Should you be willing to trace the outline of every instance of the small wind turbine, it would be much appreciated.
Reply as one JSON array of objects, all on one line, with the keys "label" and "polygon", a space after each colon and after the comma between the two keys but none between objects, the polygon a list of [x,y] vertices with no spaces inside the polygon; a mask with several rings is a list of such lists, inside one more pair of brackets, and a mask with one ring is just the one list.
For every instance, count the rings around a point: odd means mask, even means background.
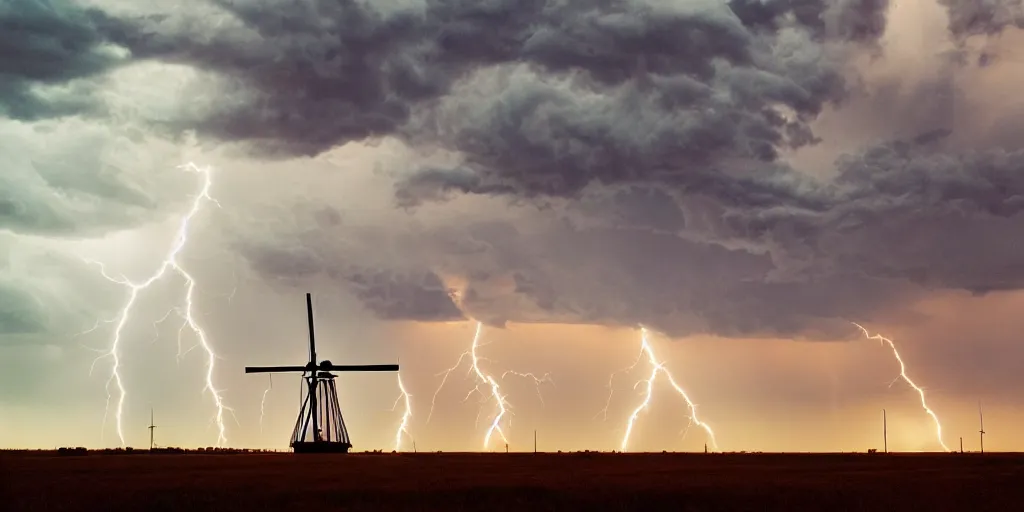
[{"label": "small wind turbine", "polygon": [[150,451],[154,450],[154,431],[156,427],[154,423],[154,416],[153,409],[151,409],[151,424],[147,427],[150,431]]},{"label": "small wind turbine", "polygon": [[985,433],[983,421],[983,413],[982,408],[980,400],[978,404],[979,412],[979,422],[980,428],[979,432],[980,436],[980,449],[981,453],[984,453],[984,437]]}]

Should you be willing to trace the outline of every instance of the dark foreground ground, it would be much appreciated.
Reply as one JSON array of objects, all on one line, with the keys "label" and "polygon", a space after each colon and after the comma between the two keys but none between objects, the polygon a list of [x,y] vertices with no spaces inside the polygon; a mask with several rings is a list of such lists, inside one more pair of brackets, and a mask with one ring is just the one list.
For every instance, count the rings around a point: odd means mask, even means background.
[{"label": "dark foreground ground", "polygon": [[927,455],[629,454],[385,454],[316,455],[266,454],[230,455],[105,455],[0,454],[0,511],[214,511],[447,510],[525,511],[658,510],[695,511],[716,510],[906,510],[1019,510],[1024,502],[1024,455],[986,454]]}]

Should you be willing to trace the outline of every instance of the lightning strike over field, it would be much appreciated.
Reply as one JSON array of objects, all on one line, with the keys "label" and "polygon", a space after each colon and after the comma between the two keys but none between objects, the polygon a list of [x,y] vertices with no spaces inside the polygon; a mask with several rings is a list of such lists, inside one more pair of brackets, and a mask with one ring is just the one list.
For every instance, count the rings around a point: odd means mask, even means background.
[{"label": "lightning strike over field", "polygon": [[[187,243],[191,220],[201,211],[204,201],[220,205],[210,194],[212,183],[210,169],[204,169],[190,163],[178,168],[199,174],[203,179],[200,191],[194,198],[190,208],[179,224],[175,240],[165,258],[153,274],[142,282],[134,282],[123,276],[115,278],[108,274],[103,264],[89,260],[84,261],[99,266],[102,276],[111,282],[124,286],[129,289],[128,300],[114,321],[116,325],[108,351],[96,359],[109,358],[113,361],[110,377],[107,381],[107,411],[112,397],[111,384],[118,389],[118,397],[115,412],[116,429],[122,446],[126,446],[122,423],[125,401],[127,394],[120,372],[121,363],[120,352],[123,331],[131,316],[140,293],[164,277],[170,272],[176,273],[184,280],[186,287],[184,298],[185,306],[179,311],[184,320],[183,328],[187,326],[196,336],[199,346],[206,352],[207,360],[204,391],[211,393],[216,409],[215,419],[218,429],[218,446],[223,446],[226,442],[224,419],[224,411],[232,411],[225,404],[220,392],[214,387],[213,376],[217,357],[204,331],[198,323],[193,313],[195,278],[178,263],[178,258]],[[106,421],[105,411],[104,426]]]},{"label": "lightning strike over field", "polygon": [[411,441],[412,437],[408,430],[408,425],[412,415],[411,402],[411,396],[406,389],[399,373],[397,377],[398,386],[400,391],[400,395],[396,400],[392,409],[395,410],[400,402],[404,401],[404,409],[401,422],[396,431],[395,438],[395,451],[400,451],[402,438],[404,433]]},{"label": "lightning strike over field", "polygon": [[883,336],[878,334],[872,335],[862,326],[856,323],[850,322],[854,325],[863,333],[866,338],[874,340],[878,340],[880,344],[887,343],[891,349],[895,358],[900,366],[900,373],[896,380],[901,378],[919,394],[921,406],[932,419],[936,427],[936,434],[938,442],[947,453],[951,450],[944,442],[942,438],[942,427],[939,419],[935,412],[927,405],[924,390],[911,380],[906,372],[906,366],[892,340]]},{"label": "lightning strike over field", "polygon": [[433,396],[427,420],[429,422],[436,404],[436,398],[447,381],[450,374],[461,366],[463,361],[467,359],[471,362],[467,372],[475,376],[476,384],[467,394],[463,401],[467,400],[474,394],[479,394],[482,398],[482,402],[489,402],[493,397],[496,407],[496,411],[484,437],[483,446],[484,450],[489,448],[492,436],[496,433],[507,444],[508,440],[501,426],[502,420],[507,416],[512,417],[511,406],[507,400],[507,396],[501,393],[498,381],[508,375],[514,375],[526,378],[532,379],[537,387],[538,395],[540,395],[539,386],[545,382],[552,382],[548,374],[538,378],[534,373],[523,373],[512,371],[503,372],[501,379],[497,379],[483,371],[480,363],[486,359],[478,355],[478,349],[485,344],[480,343],[483,326],[482,322],[477,322],[473,339],[470,348],[461,354],[453,366],[438,374],[444,376]]},{"label": "lightning strike over field", "polygon": [[650,364],[651,372],[648,378],[637,382],[634,387],[645,385],[644,398],[640,405],[634,409],[628,419],[625,433],[621,442],[620,451],[626,451],[635,422],[640,412],[648,408],[652,399],[654,383],[659,374],[663,374],[668,380],[673,389],[684,399],[690,411],[688,427],[695,424],[705,431],[710,441],[713,450],[718,451],[717,441],[714,433],[710,426],[698,418],[697,407],[692,401],[685,390],[675,381],[674,377],[664,365],[663,363],[658,361],[648,338],[648,330],[641,326],[641,351],[633,365],[613,373],[609,380],[609,395],[605,407],[602,412],[606,418],[613,390],[612,384],[615,375],[633,370],[642,362],[645,356]]},{"label": "lightning strike over field", "polygon": [[265,414],[265,404],[268,394],[272,390],[273,384],[272,377],[273,373],[268,374],[269,380],[269,384],[263,393],[260,406],[261,413],[259,423],[260,429],[260,433],[263,434],[263,426]]},{"label": "lightning strike over field", "polygon": [[538,398],[542,405],[544,405],[544,400],[540,385],[546,382],[555,385],[549,373],[546,373],[538,378],[534,373],[530,372],[523,373],[512,370],[508,370],[503,373],[499,379],[500,380],[504,381],[505,377],[509,375],[513,375],[518,377],[533,380]]}]

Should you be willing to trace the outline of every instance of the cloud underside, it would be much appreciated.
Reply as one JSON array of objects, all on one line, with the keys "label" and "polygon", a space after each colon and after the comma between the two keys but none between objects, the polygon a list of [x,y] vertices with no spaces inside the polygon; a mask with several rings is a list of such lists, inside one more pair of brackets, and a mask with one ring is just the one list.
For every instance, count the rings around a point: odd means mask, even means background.
[{"label": "cloud underside", "polygon": [[[323,231],[390,230],[387,261],[376,257],[378,247],[336,246],[284,231],[239,240],[237,248],[267,277],[330,279],[383,319],[583,322],[651,326],[672,334],[832,337],[845,335],[848,321],[876,317],[938,288],[984,292],[1019,288],[1024,281],[1018,245],[1011,243],[1024,203],[1024,154],[1018,146],[970,151],[954,144],[929,120],[899,120],[921,137],[880,143],[841,158],[812,176],[792,169],[785,156],[820,141],[812,125],[824,109],[839,108],[857,95],[854,60],[879,52],[889,4],[886,0],[698,0],[670,3],[642,1],[435,0],[414,4],[313,0],[305,2],[209,0],[186,10],[145,15],[116,14],[51,0],[24,11],[0,10],[0,27],[18,27],[23,37],[0,36],[25,52],[0,57],[13,71],[0,95],[4,115],[25,122],[74,114],[101,121],[107,111],[89,83],[116,69],[144,62],[173,63],[216,76],[221,100],[137,122],[153,138],[193,130],[202,140],[238,144],[262,159],[313,156],[347,142],[391,137],[422,153],[440,149],[454,154],[451,164],[415,165],[396,175],[393,203],[413,216],[427,209],[463,208],[466,195],[513,215],[479,221],[473,211],[443,225],[400,224],[321,226]],[[78,183],[51,158],[47,168],[26,160],[12,183],[37,194],[0,195],[0,230],[65,234],[125,225],[164,204],[110,168]],[[1020,25],[1020,1],[941,2],[948,9],[950,38],[994,34]]]}]

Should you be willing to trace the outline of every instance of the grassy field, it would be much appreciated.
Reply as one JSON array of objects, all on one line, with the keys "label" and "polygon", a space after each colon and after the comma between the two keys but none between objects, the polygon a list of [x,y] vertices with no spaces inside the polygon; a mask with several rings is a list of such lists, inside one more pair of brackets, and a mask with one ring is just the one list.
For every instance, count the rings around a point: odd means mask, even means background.
[{"label": "grassy field", "polygon": [[243,455],[113,455],[59,456],[51,452],[0,454],[0,511],[209,511],[454,510],[581,510],[789,510],[1012,510],[1024,504],[1024,454],[871,455],[861,454],[367,454],[336,455],[247,454]]}]

